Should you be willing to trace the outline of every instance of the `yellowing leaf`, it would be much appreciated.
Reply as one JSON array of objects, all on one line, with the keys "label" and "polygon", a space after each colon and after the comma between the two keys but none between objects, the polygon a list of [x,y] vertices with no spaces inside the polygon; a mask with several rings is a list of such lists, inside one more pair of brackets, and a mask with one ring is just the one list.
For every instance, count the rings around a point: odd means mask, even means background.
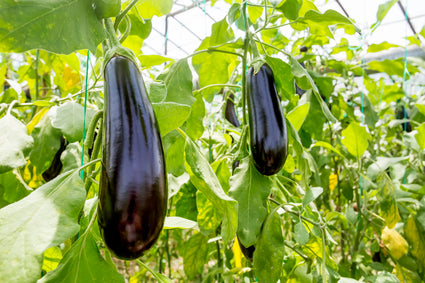
[{"label": "yellowing leaf", "polygon": [[411,246],[411,252],[412,254],[422,266],[422,270],[424,270],[425,268],[425,240],[418,227],[415,219],[411,214],[404,228],[405,233],[406,237],[409,242]]},{"label": "yellowing leaf", "polygon": [[242,266],[242,252],[239,245],[237,238],[235,238],[234,243],[232,247],[233,255],[234,253],[235,267],[237,268],[241,268]]},{"label": "yellowing leaf", "polygon": [[382,233],[381,237],[384,244],[387,248],[392,256],[396,259],[398,260],[408,252],[408,244],[406,240],[394,229],[390,229],[386,226],[382,232]]},{"label": "yellowing leaf", "polygon": [[338,176],[335,174],[331,174],[329,177],[329,188],[332,192],[334,190],[338,182]]},{"label": "yellowing leaf", "polygon": [[34,128],[40,121],[47,112],[48,112],[49,108],[44,108],[36,114],[33,118],[29,124],[27,124],[27,130],[29,135],[31,134]]}]

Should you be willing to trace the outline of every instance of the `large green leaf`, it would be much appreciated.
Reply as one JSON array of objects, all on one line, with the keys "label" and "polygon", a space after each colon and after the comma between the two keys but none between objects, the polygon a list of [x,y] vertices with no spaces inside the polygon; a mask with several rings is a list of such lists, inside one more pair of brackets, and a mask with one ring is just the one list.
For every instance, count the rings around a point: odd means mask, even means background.
[{"label": "large green leaf", "polygon": [[357,122],[352,122],[346,129],[342,131],[343,140],[340,142],[348,149],[349,153],[356,157],[356,158],[360,158],[366,150],[368,146],[368,142],[371,138],[370,134],[366,131],[365,127],[360,126]]},{"label": "large green leaf", "polygon": [[195,233],[197,234],[192,235],[189,239],[185,244],[184,248],[183,257],[184,270],[189,280],[193,280],[196,275],[201,273],[203,266],[207,263],[208,257],[208,238],[200,233]]},{"label": "large green leaf", "polygon": [[381,172],[377,178],[378,192],[377,196],[378,202],[380,206],[381,211],[381,215],[385,220],[387,226],[388,226],[391,230],[400,219],[398,211],[395,190],[391,180],[385,172]]},{"label": "large green leaf", "polygon": [[270,213],[265,222],[259,238],[257,242],[253,257],[255,274],[259,282],[269,283],[273,283],[277,282],[281,275],[285,251],[284,248],[284,241],[281,228],[281,220],[276,208]]},{"label": "large green leaf", "polygon": [[[86,123],[85,131],[87,130],[91,120],[95,112],[93,109],[87,109],[86,114],[83,106],[77,103],[73,102],[68,102],[58,107],[53,107],[49,112],[49,116],[52,121],[52,126],[60,130],[65,138],[71,143],[76,142],[81,140],[83,136],[84,122]],[[84,115],[87,117],[84,120]]]},{"label": "large green leaf", "polygon": [[267,215],[267,199],[273,186],[273,183],[270,178],[259,173],[252,162],[249,157],[245,157],[240,163],[234,174],[231,178],[231,189],[229,193],[234,199],[238,201],[238,221],[237,234],[242,244],[247,247],[254,245],[260,233],[262,225]]},{"label": "large green leaf", "polygon": [[408,159],[408,157],[391,157],[393,158],[387,157],[377,157],[377,161],[373,163],[368,167],[367,172],[368,177],[373,180],[377,177],[379,173],[384,172],[387,168],[404,160]]},{"label": "large green leaf", "polygon": [[173,5],[173,1],[171,0],[164,0],[160,1],[152,0],[139,0],[136,6],[138,10],[138,11],[143,18],[147,18],[150,19],[154,17],[152,16],[157,16],[159,17],[167,14],[170,13]]},{"label": "large green leaf", "polygon": [[[391,76],[395,75],[400,77],[403,78],[405,70],[405,63],[403,58],[398,58],[400,59],[392,60],[386,59],[382,61],[372,61],[368,63],[368,69],[374,70],[378,72],[386,73],[387,75]],[[409,74],[412,75],[419,72],[419,69],[414,66],[410,64],[407,64],[407,69]]]},{"label": "large green leaf", "polygon": [[181,126],[188,118],[191,112],[191,108],[187,105],[170,102],[162,102],[160,103],[154,103],[152,104],[159,126],[161,135],[163,136],[175,129]]},{"label": "large green leaf", "polygon": [[378,52],[380,51],[389,49],[395,47],[402,47],[399,45],[389,43],[386,41],[385,41],[378,44],[371,44],[368,48],[367,50],[369,54],[370,53]]},{"label": "large green leaf", "polygon": [[9,113],[0,119],[0,173],[3,173],[19,167],[24,166],[27,162],[25,156],[32,147],[34,142],[32,137],[27,135],[27,127]]},{"label": "large green leaf", "polygon": [[204,156],[203,156],[198,147],[191,139],[187,137],[186,140],[185,152],[186,168],[190,176],[192,182],[198,190],[205,194],[205,195],[214,205],[217,210],[223,218],[221,232],[222,237],[224,241],[229,242],[233,239],[236,233],[237,224],[238,204],[235,200],[226,195],[220,183],[210,165]]},{"label": "large green leaf", "polygon": [[38,283],[49,282],[62,282],[66,283],[83,282],[109,282],[113,283],[117,282],[125,282],[124,277],[113,267],[106,262],[102,256],[97,246],[93,232],[90,231],[81,236],[72,246],[70,250],[66,253],[56,269],[50,272],[38,281]]},{"label": "large green leaf", "polygon": [[39,278],[43,260],[43,252],[50,247],[59,245],[79,232],[79,226],[77,220],[85,199],[85,191],[78,173],[74,171],[70,171],[57,177],[39,188],[28,196],[17,202],[5,207],[0,210],[0,243],[0,277],[3,282],[33,282]]},{"label": "large green leaf", "polygon": [[30,154],[30,161],[36,168],[38,175],[42,174],[46,169],[48,169],[56,153],[60,147],[60,142],[61,132],[57,129],[52,126],[52,122],[49,116],[50,112],[54,110],[50,109],[43,117],[39,123],[35,126],[31,134],[34,139],[34,146]]},{"label": "large green leaf", "polygon": [[158,79],[163,80],[166,86],[167,90],[167,95],[164,101],[171,102],[175,102],[180,104],[191,105],[195,100],[192,94],[192,74],[186,59],[182,59],[172,64],[167,73],[159,75]]},{"label": "large green leaf", "polygon": [[216,46],[227,42],[233,39],[234,35],[232,30],[229,26],[226,20],[226,18],[225,18],[220,21],[216,22],[212,25],[212,31],[211,36],[209,42],[210,46]]},{"label": "large green leaf", "polygon": [[0,52],[22,52],[33,49],[44,49],[55,53],[68,54],[81,49],[88,49],[95,53],[97,47],[105,37],[105,32],[101,21],[97,18],[91,1],[83,0],[54,0],[48,1],[25,0],[21,1],[0,1]]}]

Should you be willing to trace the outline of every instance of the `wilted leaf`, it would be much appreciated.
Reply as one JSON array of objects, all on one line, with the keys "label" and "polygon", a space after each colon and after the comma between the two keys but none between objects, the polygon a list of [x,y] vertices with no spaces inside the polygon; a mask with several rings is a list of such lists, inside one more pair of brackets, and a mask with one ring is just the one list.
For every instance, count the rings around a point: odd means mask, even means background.
[{"label": "wilted leaf", "polygon": [[386,223],[389,228],[393,228],[400,218],[399,216],[394,188],[390,178],[389,178],[385,172],[383,172],[378,175],[377,180],[378,190],[377,197],[378,201],[381,211],[381,216],[385,219]]},{"label": "wilted leaf", "polygon": [[203,266],[207,263],[208,249],[208,238],[200,233],[196,233],[187,240],[184,247],[183,258],[184,270],[189,280],[193,280],[196,275],[201,273]]}]

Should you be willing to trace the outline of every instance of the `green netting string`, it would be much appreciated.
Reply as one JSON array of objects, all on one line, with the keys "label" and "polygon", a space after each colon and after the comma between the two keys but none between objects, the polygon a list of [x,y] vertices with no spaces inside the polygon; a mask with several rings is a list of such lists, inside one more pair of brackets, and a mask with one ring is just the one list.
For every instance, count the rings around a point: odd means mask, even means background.
[{"label": "green netting string", "polygon": [[[407,66],[407,43],[405,44],[404,53],[404,65],[403,80],[404,100],[404,111],[403,115],[405,120],[407,119],[407,112],[408,104],[407,99],[408,101],[407,94],[407,77],[411,77],[410,76]],[[408,23],[407,6],[407,0],[406,2],[404,11],[404,15],[407,23]],[[406,171],[404,174],[403,180],[403,184],[406,184],[407,180]],[[404,133],[405,132],[407,128],[407,124],[406,120],[403,124]],[[405,35],[407,38],[407,24],[405,26]]]},{"label": "green netting string", "polygon": [[[85,132],[86,120],[87,100],[88,80],[89,60],[90,51],[88,49],[87,53],[86,68],[85,88],[84,108],[83,130],[82,147],[81,166],[85,165],[84,164],[84,153],[85,147],[84,149],[85,137]],[[82,170],[80,174],[81,179],[83,179],[83,177],[84,171]]]}]

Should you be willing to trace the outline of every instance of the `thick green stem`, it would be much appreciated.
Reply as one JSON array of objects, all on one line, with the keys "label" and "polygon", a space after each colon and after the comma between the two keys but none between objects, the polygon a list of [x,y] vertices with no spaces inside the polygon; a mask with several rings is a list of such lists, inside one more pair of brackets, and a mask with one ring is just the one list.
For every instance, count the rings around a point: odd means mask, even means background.
[{"label": "thick green stem", "polygon": [[98,111],[93,117],[91,121],[88,129],[86,134],[86,138],[84,146],[87,150],[91,148],[93,144],[93,142],[95,131],[97,125],[99,120],[101,119],[103,115],[103,111]]},{"label": "thick green stem", "polygon": [[[100,123],[101,125],[99,129],[99,131],[94,144],[92,153],[91,160],[92,160],[96,159],[99,153],[101,147],[102,141],[102,123]],[[86,192],[88,192],[92,183],[92,179],[91,178],[96,176],[98,174],[96,173],[95,172],[94,176],[91,176],[93,171],[95,168],[95,164],[94,164],[87,168],[86,172],[86,176],[90,177],[86,179],[85,186]],[[102,121],[102,119],[99,120]]]},{"label": "thick green stem", "polygon": [[109,18],[105,19],[104,18],[104,22],[107,33],[107,37],[110,49],[111,48],[117,47],[121,46],[121,45],[117,37],[116,38],[116,33],[114,27],[114,25],[111,19]]}]

